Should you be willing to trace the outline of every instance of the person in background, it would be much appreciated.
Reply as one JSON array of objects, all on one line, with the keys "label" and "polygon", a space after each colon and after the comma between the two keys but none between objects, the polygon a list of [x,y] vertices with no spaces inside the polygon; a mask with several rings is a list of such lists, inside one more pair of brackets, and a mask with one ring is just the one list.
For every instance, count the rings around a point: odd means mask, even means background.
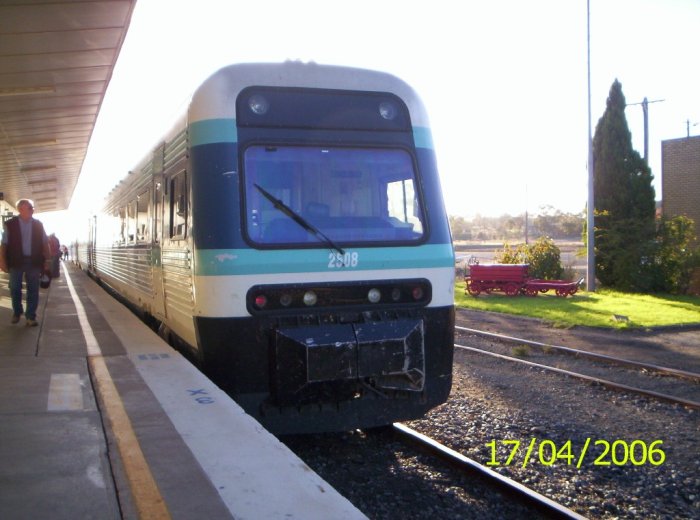
[{"label": "person in background", "polygon": [[[49,270],[51,266],[51,257],[48,240],[42,223],[38,220],[33,218],[33,202],[28,199],[22,199],[17,202],[18,216],[8,219],[4,225],[2,240],[0,244],[0,270],[9,273],[10,277],[9,283],[12,302],[13,315],[10,323],[15,324],[19,322],[21,316],[24,312],[26,319],[26,325],[30,327],[37,326],[36,313],[38,307],[40,278],[43,270]],[[26,313],[22,304],[22,285],[23,277],[26,283]]]},{"label": "person in background", "polygon": [[50,274],[51,278],[60,278],[60,266],[61,248],[59,240],[54,233],[51,233],[48,238],[50,254],[51,256],[51,267]]}]

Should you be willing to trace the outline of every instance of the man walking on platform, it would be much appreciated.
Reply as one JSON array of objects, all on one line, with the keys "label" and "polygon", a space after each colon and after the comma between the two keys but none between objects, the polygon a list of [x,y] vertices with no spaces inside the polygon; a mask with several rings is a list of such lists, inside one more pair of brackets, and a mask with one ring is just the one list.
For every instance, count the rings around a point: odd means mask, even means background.
[{"label": "man walking on platform", "polygon": [[[26,325],[30,327],[37,326],[36,313],[38,307],[40,278],[43,270],[51,267],[51,260],[48,241],[43,225],[40,221],[33,218],[33,202],[27,199],[20,199],[16,205],[20,216],[11,218],[5,222],[3,235],[0,247],[0,270],[10,273],[10,289],[13,312],[11,323],[18,323],[21,315],[25,312],[26,320]],[[23,277],[26,282],[26,314],[22,305],[22,285]]]}]

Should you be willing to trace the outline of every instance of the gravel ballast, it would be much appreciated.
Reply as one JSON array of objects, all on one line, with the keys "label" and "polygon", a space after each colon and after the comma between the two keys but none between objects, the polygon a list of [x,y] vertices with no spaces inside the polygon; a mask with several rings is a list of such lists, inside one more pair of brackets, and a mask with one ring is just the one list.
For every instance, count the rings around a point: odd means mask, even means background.
[{"label": "gravel ballast", "polygon": [[[697,411],[632,394],[608,390],[600,386],[458,349],[455,353],[453,390],[448,402],[407,425],[481,463],[498,462],[492,468],[587,517],[606,519],[675,519],[700,517],[700,419]],[[395,440],[390,432],[356,432],[335,434],[283,438],[308,464],[371,518],[532,518],[537,515],[472,477],[462,475]],[[647,361],[674,367],[680,358],[686,371],[700,365],[700,331],[691,329],[623,333],[581,329],[566,330],[550,329],[539,321],[468,311],[458,311],[457,324],[567,346],[629,356],[636,352]],[[489,345],[493,340],[469,336],[469,346]],[[527,463],[523,462],[530,443],[534,446]],[[516,440],[520,445],[508,464]],[[588,439],[586,455],[578,460]],[[634,447],[634,464],[628,454]],[[652,462],[648,450],[653,445]]]}]

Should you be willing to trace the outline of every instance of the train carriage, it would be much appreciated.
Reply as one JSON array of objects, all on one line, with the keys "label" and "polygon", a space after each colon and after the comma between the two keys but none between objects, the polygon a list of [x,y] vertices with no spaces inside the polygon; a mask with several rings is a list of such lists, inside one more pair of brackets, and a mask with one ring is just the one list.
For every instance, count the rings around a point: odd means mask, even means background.
[{"label": "train carriage", "polygon": [[328,431],[379,426],[418,417],[447,399],[451,385],[454,313],[453,297],[454,257],[426,112],[411,87],[389,74],[358,69],[289,62],[282,64],[246,64],[229,66],[213,74],[194,94],[187,113],[164,139],[108,196],[104,211],[92,220],[89,243],[79,251],[91,272],[160,326],[161,334],[192,351],[206,373],[272,432],[281,433]]}]

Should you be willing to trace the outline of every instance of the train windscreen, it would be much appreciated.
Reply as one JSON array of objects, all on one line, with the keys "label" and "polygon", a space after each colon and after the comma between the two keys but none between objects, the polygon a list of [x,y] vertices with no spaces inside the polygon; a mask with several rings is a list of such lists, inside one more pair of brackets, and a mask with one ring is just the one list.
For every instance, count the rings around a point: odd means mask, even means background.
[{"label": "train windscreen", "polygon": [[410,243],[420,241],[424,236],[425,220],[412,157],[406,150],[397,148],[363,148],[253,145],[245,149],[243,161],[247,234],[252,241],[261,245],[319,243],[319,236],[325,237],[335,243]]}]

